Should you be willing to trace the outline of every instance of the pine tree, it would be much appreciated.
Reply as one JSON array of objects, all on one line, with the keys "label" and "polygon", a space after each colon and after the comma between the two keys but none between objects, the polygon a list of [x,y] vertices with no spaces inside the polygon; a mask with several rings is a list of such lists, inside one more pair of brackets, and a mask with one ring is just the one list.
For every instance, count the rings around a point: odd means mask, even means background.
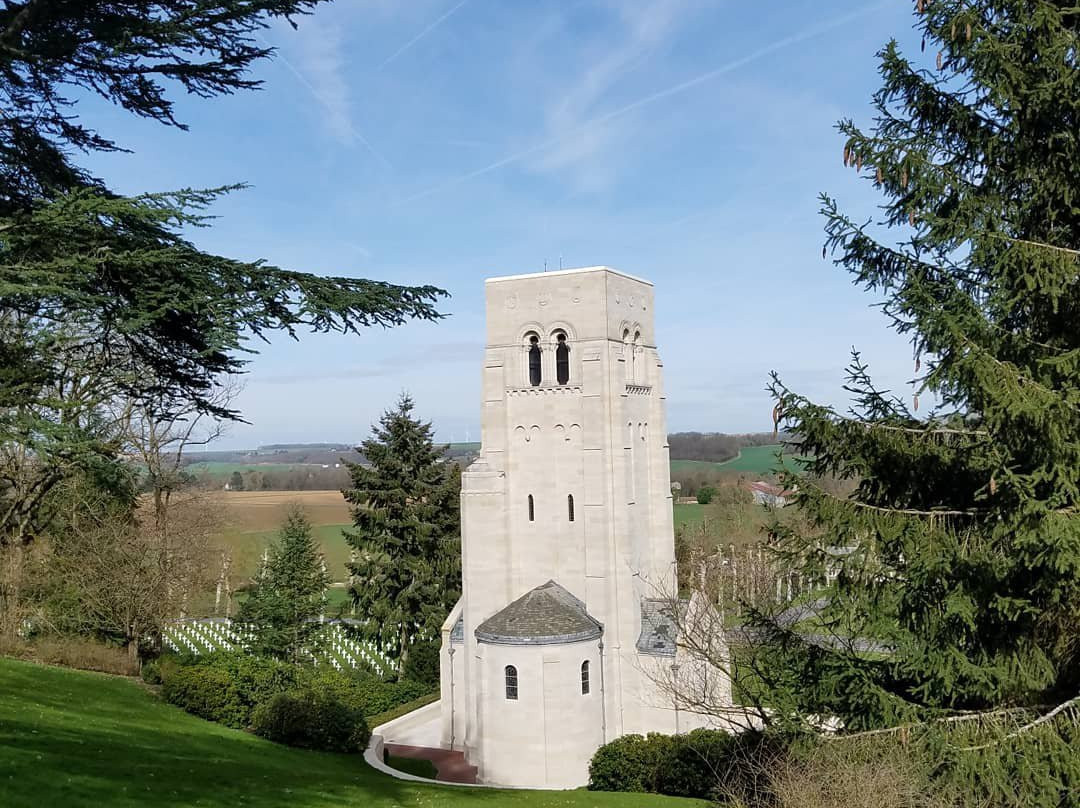
[{"label": "pine tree", "polygon": [[432,426],[413,417],[414,402],[404,393],[396,407],[385,412],[371,435],[359,448],[367,463],[349,464],[353,487],[344,494],[353,507],[355,529],[344,533],[356,556],[348,565],[352,581],[350,590],[356,610],[365,620],[364,632],[382,650],[399,660],[399,670],[404,666],[411,644],[418,639],[437,639],[443,620],[461,595],[460,540],[460,469],[445,459],[446,446],[434,446]]},{"label": "pine tree", "polygon": [[[1080,519],[1080,124],[1079,15],[1074,3],[1039,0],[917,0],[916,15],[926,55],[909,59],[893,40],[880,53],[883,85],[874,98],[878,117],[869,132],[842,120],[843,161],[883,194],[884,221],[860,223],[823,195],[827,250],[866,289],[880,296],[891,327],[910,338],[914,351],[914,398],[909,402],[875,386],[867,365],[854,353],[847,387],[855,402],[849,413],[814,404],[773,377],[777,421],[796,436],[797,450],[813,459],[804,471],[786,475],[810,526],[804,530],[774,527],[780,553],[805,574],[824,582],[828,573],[839,573],[815,627],[802,631],[758,612],[759,660],[776,706],[788,715],[837,714],[849,728],[885,725],[963,710],[1051,703],[1075,695],[1080,687]],[[833,496],[814,481],[830,474],[856,482],[850,497]],[[918,412],[920,395],[937,402],[931,412]]]},{"label": "pine tree", "polygon": [[327,0],[5,0],[0,6],[0,548],[30,544],[48,525],[48,494],[65,479],[100,473],[122,451],[122,413],[129,401],[166,419],[191,409],[223,419],[239,419],[239,413],[215,401],[225,378],[242,372],[256,341],[277,330],[295,337],[299,331],[356,333],[370,325],[392,326],[414,319],[438,319],[435,302],[445,294],[431,286],[402,286],[353,277],[323,277],[258,261],[241,261],[199,250],[187,237],[210,224],[207,207],[235,187],[120,196],[75,160],[80,153],[122,151],[124,146],[84,123],[83,105],[99,100],[168,127],[187,128],[177,116],[175,94],[209,98],[259,88],[251,69],[274,55],[259,33],[281,18],[293,23]]},{"label": "pine tree", "polygon": [[290,509],[280,529],[277,539],[269,549],[266,561],[258,572],[238,611],[237,620],[247,626],[252,633],[251,647],[256,653],[301,662],[305,650],[312,650],[320,625],[318,621],[326,605],[325,593],[329,582],[322,556],[312,533],[311,524],[301,508],[295,507]]}]

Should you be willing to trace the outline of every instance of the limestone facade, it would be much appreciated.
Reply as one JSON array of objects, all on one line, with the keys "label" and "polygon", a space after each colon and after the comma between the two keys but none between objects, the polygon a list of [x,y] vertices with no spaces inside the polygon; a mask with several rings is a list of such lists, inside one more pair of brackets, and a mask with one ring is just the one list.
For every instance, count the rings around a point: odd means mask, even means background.
[{"label": "limestone facade", "polygon": [[486,282],[487,334],[483,365],[482,446],[478,459],[463,473],[462,500],[463,596],[444,625],[442,649],[442,745],[463,750],[483,782],[539,787],[577,787],[587,782],[587,763],[598,745],[630,732],[689,730],[687,716],[682,720],[647,672],[674,662],[675,640],[649,621],[662,620],[648,604],[673,591],[675,575],[672,512],[662,370],[654,332],[652,284],[603,266],[491,279]]}]

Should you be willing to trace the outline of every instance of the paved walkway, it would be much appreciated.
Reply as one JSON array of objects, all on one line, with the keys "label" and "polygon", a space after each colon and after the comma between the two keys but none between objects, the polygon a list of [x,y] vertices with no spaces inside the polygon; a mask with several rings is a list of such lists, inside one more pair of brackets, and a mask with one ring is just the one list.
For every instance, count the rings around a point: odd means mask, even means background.
[{"label": "paved walkway", "polygon": [[388,754],[392,756],[427,760],[433,763],[437,770],[436,779],[443,782],[475,784],[477,770],[475,766],[469,765],[461,751],[392,743],[388,743],[384,746]]}]

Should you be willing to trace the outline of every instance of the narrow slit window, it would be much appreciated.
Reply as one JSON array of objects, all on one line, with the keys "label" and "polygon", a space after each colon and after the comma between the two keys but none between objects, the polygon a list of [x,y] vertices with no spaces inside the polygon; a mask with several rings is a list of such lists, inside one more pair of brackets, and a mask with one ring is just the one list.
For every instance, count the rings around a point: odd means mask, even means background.
[{"label": "narrow slit window", "polygon": [[575,518],[574,499],[572,494],[567,496],[568,516],[568,522],[574,522]]},{"label": "narrow slit window", "polygon": [[539,337],[533,334],[529,339],[528,359],[529,379],[530,386],[539,386],[542,381],[542,370],[541,349],[539,345]]},{"label": "narrow slit window", "polygon": [[581,667],[581,691],[582,695],[588,695],[590,691],[590,664],[587,660],[582,662]]},{"label": "narrow slit window", "polygon": [[528,518],[530,522],[533,522],[535,518],[534,501],[534,497],[530,494],[528,497]]},{"label": "narrow slit window", "polygon": [[507,700],[518,700],[518,676],[516,667],[512,665],[507,665],[504,670],[505,686],[505,696]]},{"label": "narrow slit window", "polygon": [[567,342],[567,338],[565,333],[559,333],[557,337],[556,358],[556,373],[558,385],[566,385],[569,381],[570,376],[569,357],[569,348]]}]

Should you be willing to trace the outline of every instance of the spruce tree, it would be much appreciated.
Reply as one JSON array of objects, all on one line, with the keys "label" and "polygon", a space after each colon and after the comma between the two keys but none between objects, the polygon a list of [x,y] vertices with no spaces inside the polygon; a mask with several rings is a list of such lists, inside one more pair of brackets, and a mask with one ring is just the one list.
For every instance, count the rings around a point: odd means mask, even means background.
[{"label": "spruce tree", "polygon": [[[883,196],[881,222],[846,215],[830,197],[822,196],[829,253],[863,287],[881,298],[890,327],[909,337],[914,351],[913,399],[876,387],[866,363],[855,353],[846,386],[855,401],[848,413],[814,403],[773,378],[777,422],[795,435],[798,453],[813,458],[803,471],[786,475],[810,528],[774,528],[779,551],[793,566],[820,582],[832,577],[826,605],[812,628],[793,627],[758,611],[759,662],[777,709],[787,715],[838,715],[849,729],[885,725],[967,710],[1054,703],[1075,695],[1080,684],[1080,520],[1080,108],[1079,15],[1073,2],[1038,0],[918,0],[915,11],[925,53],[908,57],[894,40],[880,52],[881,88],[873,99],[878,116],[869,130],[841,121],[843,161]],[[851,496],[832,496],[815,481],[831,474],[855,482]],[[919,412],[919,396],[937,403]]]},{"label": "spruce tree", "polygon": [[266,562],[259,571],[238,610],[237,621],[245,624],[252,634],[250,646],[255,653],[301,662],[305,651],[311,651],[320,627],[318,619],[324,611],[329,580],[322,555],[312,533],[311,524],[301,508],[295,507],[290,509],[275,541],[269,549]]},{"label": "spruce tree", "polygon": [[367,462],[349,464],[353,487],[343,493],[352,506],[355,528],[344,533],[356,556],[348,566],[351,577],[350,592],[358,614],[365,620],[363,631],[382,651],[398,659],[400,671],[407,659],[410,645],[418,639],[438,639],[442,622],[461,594],[460,540],[460,469],[445,458],[446,446],[435,446],[432,426],[413,417],[414,401],[404,393],[395,408],[387,410],[373,429],[373,435],[359,447]]}]

